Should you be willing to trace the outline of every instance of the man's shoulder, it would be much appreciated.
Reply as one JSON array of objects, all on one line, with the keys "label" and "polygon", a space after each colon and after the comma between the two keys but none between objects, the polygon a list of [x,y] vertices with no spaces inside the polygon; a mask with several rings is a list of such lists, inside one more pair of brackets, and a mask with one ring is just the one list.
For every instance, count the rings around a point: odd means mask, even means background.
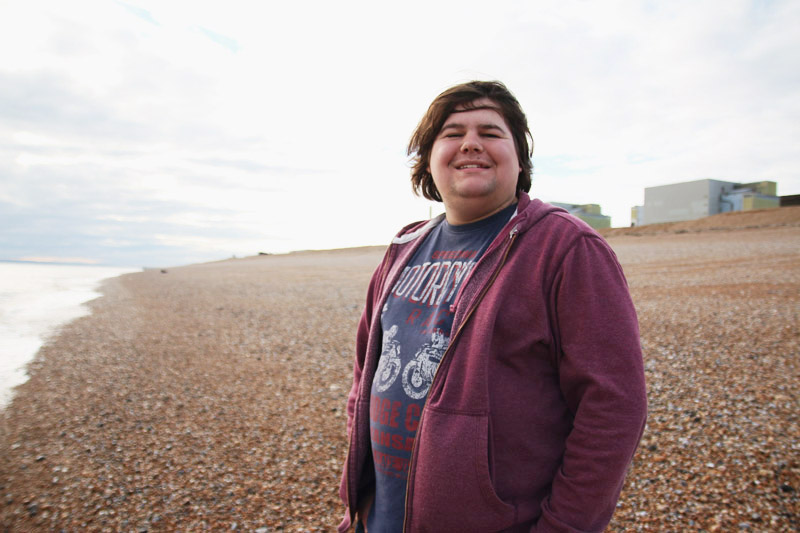
[{"label": "man's shoulder", "polygon": [[598,236],[597,232],[582,220],[571,214],[565,209],[561,207],[549,204],[537,199],[533,199],[520,214],[520,222],[523,222],[523,230],[555,231],[567,235],[573,235]]},{"label": "man's shoulder", "polygon": [[600,235],[590,225],[578,217],[564,210],[560,210],[556,211],[552,211],[546,215],[551,219],[552,223],[565,231],[579,235],[590,237],[595,237]]},{"label": "man's shoulder", "polygon": [[535,211],[521,218],[520,237],[521,242],[538,249],[546,248],[552,250],[566,250],[579,243],[595,242],[601,246],[607,246],[605,239],[587,223],[563,209],[540,201]]}]

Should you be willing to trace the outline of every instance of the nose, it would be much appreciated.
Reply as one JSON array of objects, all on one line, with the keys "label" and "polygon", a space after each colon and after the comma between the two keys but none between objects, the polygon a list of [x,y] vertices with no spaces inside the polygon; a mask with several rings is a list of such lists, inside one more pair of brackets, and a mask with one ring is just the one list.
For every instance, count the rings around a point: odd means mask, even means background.
[{"label": "nose", "polygon": [[473,132],[469,132],[464,136],[461,148],[462,153],[481,152],[483,149],[482,144],[480,138],[477,134]]}]

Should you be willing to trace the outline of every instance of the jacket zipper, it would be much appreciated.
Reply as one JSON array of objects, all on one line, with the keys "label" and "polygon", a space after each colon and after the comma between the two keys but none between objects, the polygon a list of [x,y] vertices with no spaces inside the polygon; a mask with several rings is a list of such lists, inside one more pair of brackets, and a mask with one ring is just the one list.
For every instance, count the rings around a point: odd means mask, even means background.
[{"label": "jacket zipper", "polygon": [[[430,385],[429,392],[433,390],[439,370],[444,362],[456,340],[489,289],[493,284],[506,261],[509,253],[519,231],[516,224],[509,233],[509,241],[503,256],[500,262],[489,280],[459,326],[452,338],[435,371]],[[417,428],[417,432],[412,449],[411,459],[409,465],[407,481],[415,465],[416,453],[418,438],[422,427],[425,411],[423,407]],[[407,531],[407,520],[409,507],[408,498],[410,490],[410,484],[407,482],[404,503],[405,507],[404,514],[403,532]]]}]

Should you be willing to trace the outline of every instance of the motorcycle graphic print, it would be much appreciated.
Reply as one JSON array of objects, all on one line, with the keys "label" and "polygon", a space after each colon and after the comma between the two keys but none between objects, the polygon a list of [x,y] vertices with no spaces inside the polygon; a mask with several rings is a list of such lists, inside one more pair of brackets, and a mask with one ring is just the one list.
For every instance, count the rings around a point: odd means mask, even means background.
[{"label": "motorcycle graphic print", "polygon": [[445,336],[441,330],[435,329],[432,334],[430,343],[425,343],[406,366],[403,372],[402,381],[404,391],[410,398],[420,399],[426,396],[433,380],[434,375],[449,342],[449,338]]},{"label": "motorcycle graphic print", "polygon": [[400,352],[400,343],[394,339],[398,329],[398,325],[393,325],[389,330],[384,332],[383,337],[383,348],[376,373],[376,380],[375,387],[377,391],[382,392],[389,388],[394,382],[399,374],[401,365]]}]

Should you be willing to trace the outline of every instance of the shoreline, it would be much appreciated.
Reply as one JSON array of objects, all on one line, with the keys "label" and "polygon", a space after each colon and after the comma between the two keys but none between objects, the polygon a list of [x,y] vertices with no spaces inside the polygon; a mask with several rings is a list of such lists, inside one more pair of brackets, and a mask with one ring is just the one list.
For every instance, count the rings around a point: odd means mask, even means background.
[{"label": "shoreline", "polygon": [[[384,247],[261,256],[135,273],[104,281],[102,298],[90,302],[92,313],[68,324],[42,348],[30,367],[31,376],[0,417],[0,525],[13,530],[189,530],[206,529],[331,531],[343,511],[336,492],[346,447],[344,404],[350,381],[353,341],[369,278]],[[648,424],[609,531],[740,530],[794,531],[800,522],[800,486],[798,396],[798,296],[800,292],[800,219],[784,225],[714,231],[680,232],[635,236],[607,236],[625,269],[640,319],[650,402]]]},{"label": "shoreline", "polygon": [[60,329],[75,319],[90,313],[87,303],[101,296],[100,286],[104,280],[135,271],[126,267],[111,267],[77,264],[55,264],[24,261],[0,261],[0,270],[4,279],[0,285],[0,298],[3,308],[0,314],[0,350],[4,358],[0,362],[0,411],[10,402],[16,387],[27,380],[27,367],[44,344],[58,335]]}]

